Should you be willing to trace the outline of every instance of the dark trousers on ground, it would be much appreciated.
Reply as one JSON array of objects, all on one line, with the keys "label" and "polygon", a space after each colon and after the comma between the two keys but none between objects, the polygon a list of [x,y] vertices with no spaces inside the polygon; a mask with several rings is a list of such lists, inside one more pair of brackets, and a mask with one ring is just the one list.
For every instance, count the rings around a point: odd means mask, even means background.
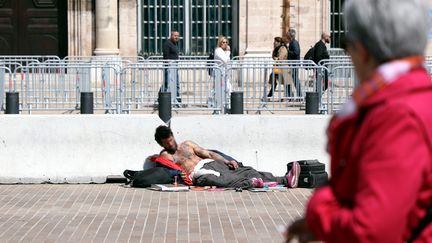
[{"label": "dark trousers on ground", "polygon": [[202,168],[216,171],[220,173],[220,176],[212,175],[214,174],[203,175],[199,177],[194,180],[194,185],[199,186],[215,186],[219,187],[242,188],[251,188],[252,184],[251,179],[254,177],[258,178],[262,178],[264,182],[274,181],[280,184],[287,185],[287,179],[284,177],[276,177],[272,174],[268,172],[262,172],[258,171],[251,167],[247,166],[240,167],[235,170],[231,170],[224,162],[220,161],[214,161],[205,164]]}]

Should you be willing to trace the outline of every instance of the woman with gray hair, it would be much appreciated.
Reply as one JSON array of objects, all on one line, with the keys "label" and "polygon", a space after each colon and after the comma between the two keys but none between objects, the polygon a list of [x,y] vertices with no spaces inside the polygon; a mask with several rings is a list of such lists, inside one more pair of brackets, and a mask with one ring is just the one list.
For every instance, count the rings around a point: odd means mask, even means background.
[{"label": "woman with gray hair", "polygon": [[360,83],[340,112],[333,116],[328,127],[328,149],[331,160],[331,178],[329,184],[316,190],[308,202],[305,218],[298,220],[288,227],[286,235],[287,242],[296,237],[301,241],[320,240],[327,242],[432,242],[432,160],[432,110],[429,105],[432,100],[432,82],[423,65],[429,27],[429,5],[427,0],[347,0],[344,7],[345,25],[347,29],[347,50],[351,57]]}]

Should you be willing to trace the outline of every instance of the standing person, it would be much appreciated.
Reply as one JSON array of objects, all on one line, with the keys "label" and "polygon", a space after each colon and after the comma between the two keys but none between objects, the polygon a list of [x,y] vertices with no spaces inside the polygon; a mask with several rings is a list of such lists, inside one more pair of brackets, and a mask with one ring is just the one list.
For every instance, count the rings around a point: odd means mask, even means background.
[{"label": "standing person", "polygon": [[[287,35],[288,43],[288,60],[300,60],[300,46],[298,42],[295,38],[296,38],[296,33],[295,29],[290,28],[288,31]],[[298,77],[298,68],[296,67],[292,69],[292,77],[294,85],[296,89],[296,93],[298,97],[302,97],[301,86],[300,81]],[[289,85],[286,82],[285,86]],[[284,87],[287,89],[288,91],[288,87]]]},{"label": "standing person", "polygon": [[[330,43],[330,35],[324,32],[323,32],[321,36],[321,38],[314,46],[314,51],[313,60],[317,65],[321,60],[325,59],[329,59],[330,58],[326,45]],[[327,90],[328,86],[328,72],[325,68],[324,71],[324,91]],[[318,74],[317,77],[318,79]]]},{"label": "standing person", "polygon": [[[273,48],[272,56],[273,60],[277,61],[280,60],[287,60],[288,54],[288,52],[284,42],[282,38],[280,37],[275,37],[274,40],[273,44],[274,50]],[[284,78],[282,74],[282,70],[279,69],[277,65],[276,64],[274,69],[272,73],[269,77],[268,81],[271,86],[271,88],[267,96],[267,97],[271,97],[273,96],[273,92],[276,87],[278,83],[277,82],[279,78],[281,79],[281,83],[284,84]]]},{"label": "standing person", "polygon": [[287,241],[296,236],[303,242],[314,239],[330,242],[432,242],[432,224],[427,222],[421,231],[419,226],[429,210],[429,220],[432,212],[432,110],[429,105],[432,100],[432,83],[428,73],[423,66],[425,49],[428,41],[429,25],[429,3],[424,0],[347,0],[345,4],[343,14],[346,28],[347,50],[351,56],[356,73],[360,83],[353,93],[352,98],[331,120],[328,130],[328,148],[331,159],[331,178],[328,185],[316,190],[308,202],[305,219],[297,221],[287,229]]},{"label": "standing person", "polygon": [[[163,45],[163,59],[172,61],[168,65],[167,69],[165,69],[164,76],[164,86],[162,90],[167,93],[170,89],[170,84],[171,82],[176,84],[176,98],[177,102],[181,103],[180,90],[180,84],[178,72],[176,63],[172,60],[178,60],[179,58],[178,42],[181,34],[177,31],[172,31],[169,39],[166,40]],[[170,66],[174,68],[170,70]]]},{"label": "standing person", "polygon": [[[228,39],[224,36],[219,36],[218,39],[217,46],[214,52],[214,59],[222,61],[222,62],[225,68],[227,64],[230,60],[230,58],[231,52]],[[232,86],[229,77],[228,73],[225,72],[225,78],[224,76],[225,84],[225,91],[228,96],[232,91]]]}]

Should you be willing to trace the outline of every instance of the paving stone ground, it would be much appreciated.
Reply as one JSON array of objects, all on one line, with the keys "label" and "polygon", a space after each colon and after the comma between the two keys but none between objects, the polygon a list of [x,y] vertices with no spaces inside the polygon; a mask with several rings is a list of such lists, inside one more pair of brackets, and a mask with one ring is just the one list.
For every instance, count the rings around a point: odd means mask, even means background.
[{"label": "paving stone ground", "polygon": [[118,184],[34,184],[32,185],[0,185],[0,242],[156,242],[266,242],[283,242],[282,234],[277,229],[287,225],[295,219],[303,215],[305,203],[312,193],[311,189],[291,189],[285,192],[242,192],[228,191],[218,192],[200,191],[178,192],[160,192],[137,188],[131,188]]}]

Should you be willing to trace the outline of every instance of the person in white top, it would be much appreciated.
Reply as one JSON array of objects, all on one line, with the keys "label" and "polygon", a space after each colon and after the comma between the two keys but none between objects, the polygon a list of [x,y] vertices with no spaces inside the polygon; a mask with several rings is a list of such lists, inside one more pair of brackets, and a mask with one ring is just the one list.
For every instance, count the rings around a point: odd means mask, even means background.
[{"label": "person in white top", "polygon": [[[214,59],[222,61],[225,67],[230,60],[231,51],[230,48],[228,40],[225,36],[219,36],[218,38],[217,47],[215,50],[214,55]],[[232,92],[232,86],[230,82],[229,76],[226,72],[224,78],[226,83],[225,90],[226,93],[229,94]]]}]

